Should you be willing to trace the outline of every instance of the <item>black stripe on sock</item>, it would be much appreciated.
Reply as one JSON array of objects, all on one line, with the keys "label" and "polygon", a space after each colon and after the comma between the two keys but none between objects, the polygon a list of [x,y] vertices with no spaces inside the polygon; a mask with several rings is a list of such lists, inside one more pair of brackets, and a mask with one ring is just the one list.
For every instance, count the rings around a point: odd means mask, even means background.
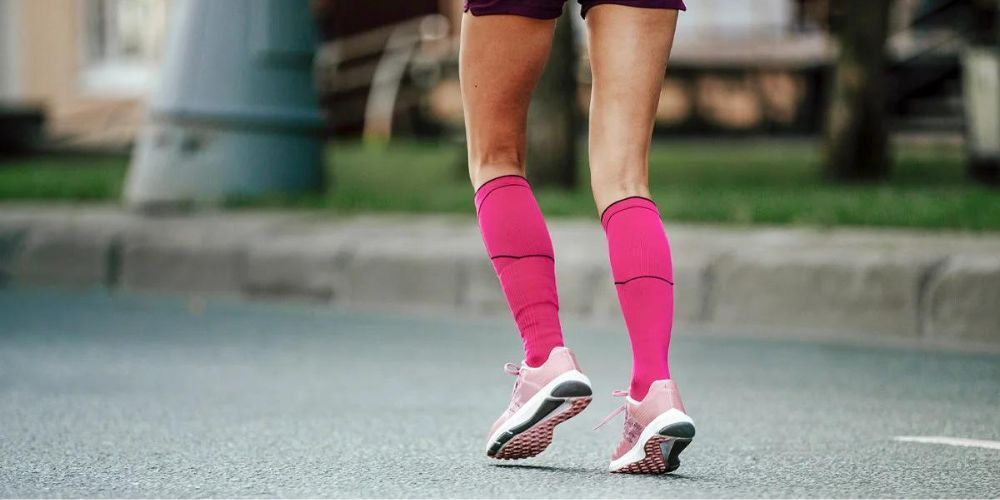
[{"label": "black stripe on sock", "polygon": [[672,281],[662,277],[653,275],[642,275],[640,276],[636,276],[623,281],[616,281],[614,285],[622,285],[641,278],[651,278],[660,280],[665,282],[671,285],[675,285]]},{"label": "black stripe on sock", "polygon": [[651,202],[655,207],[655,203],[652,199],[642,196],[636,195],[634,196],[630,196],[616,201],[607,206],[601,213],[600,217],[603,221],[604,214],[611,208],[617,204],[630,199],[640,198]]},{"label": "black stripe on sock", "polygon": [[627,207],[615,212],[608,217],[607,221],[603,221],[603,216],[602,219],[602,224],[605,229],[607,228],[613,218],[617,215],[625,211],[630,209],[637,208],[644,209],[653,212],[659,219],[659,213],[655,210],[651,208],[643,206],[633,206],[631,207]]},{"label": "black stripe on sock", "polygon": [[489,180],[482,184],[475,192],[476,194],[488,185],[499,179],[511,177],[519,177],[523,179],[527,182],[527,178],[525,176],[517,174],[505,174],[507,175],[502,175]]},{"label": "black stripe on sock", "polygon": [[[478,208],[481,212],[481,208],[485,205],[485,202],[488,198],[491,195],[495,192],[502,189],[512,187],[528,188],[530,187],[517,184],[511,184],[509,185],[499,186],[491,190],[485,194],[480,202],[479,201]],[[477,215],[478,217],[478,210]]]},{"label": "black stripe on sock", "polygon": [[542,254],[527,254],[519,256],[511,255],[498,255],[489,257],[491,260],[501,258],[521,259],[531,257],[541,257],[549,259],[554,261],[554,257],[550,255]]}]

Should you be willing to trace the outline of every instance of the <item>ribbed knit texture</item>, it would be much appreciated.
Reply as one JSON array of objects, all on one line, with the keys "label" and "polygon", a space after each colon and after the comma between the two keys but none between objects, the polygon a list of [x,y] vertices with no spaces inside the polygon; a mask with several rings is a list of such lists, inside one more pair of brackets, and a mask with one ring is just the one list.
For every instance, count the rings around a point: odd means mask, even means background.
[{"label": "ribbed knit texture", "polygon": [[537,202],[526,179],[520,176],[510,175],[491,179],[477,190],[475,198],[479,226],[486,248],[523,341],[526,365],[533,367],[542,365],[554,347],[564,346],[558,312],[559,308],[554,267],[554,255],[549,233]]},{"label": "ribbed knit texture", "polygon": [[610,265],[622,312],[630,338],[633,354],[633,368],[629,396],[640,402],[645,396],[652,382],[670,378],[668,352],[674,313],[674,296],[672,267],[669,243],[657,207],[651,200],[641,197],[628,197],[612,204],[603,212],[601,220],[608,242]]}]

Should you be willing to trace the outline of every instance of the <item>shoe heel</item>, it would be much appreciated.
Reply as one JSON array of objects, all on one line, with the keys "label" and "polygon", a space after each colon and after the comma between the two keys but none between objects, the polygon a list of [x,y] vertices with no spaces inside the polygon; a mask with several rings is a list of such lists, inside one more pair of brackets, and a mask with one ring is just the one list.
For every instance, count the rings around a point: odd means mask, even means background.
[{"label": "shoe heel", "polygon": [[676,470],[680,465],[679,455],[691,442],[695,434],[695,429],[694,425],[688,422],[679,422],[666,426],[658,431],[658,435],[668,438],[659,443],[660,452],[662,456],[666,468],[664,472],[668,473]]},{"label": "shoe heel", "polygon": [[673,438],[690,439],[695,436],[695,429],[694,425],[688,422],[678,422],[666,426],[658,431],[659,435]]},{"label": "shoe heel", "polygon": [[571,398],[592,396],[592,388],[586,383],[579,381],[567,381],[560,384],[553,389],[551,393],[551,397],[556,398]]}]

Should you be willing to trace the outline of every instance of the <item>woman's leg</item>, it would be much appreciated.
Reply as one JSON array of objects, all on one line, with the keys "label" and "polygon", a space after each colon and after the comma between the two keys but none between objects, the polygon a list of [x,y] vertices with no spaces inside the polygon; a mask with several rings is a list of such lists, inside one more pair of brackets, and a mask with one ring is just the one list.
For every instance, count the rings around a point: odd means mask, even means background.
[{"label": "woman's leg", "polygon": [[485,245],[523,340],[526,365],[537,368],[547,360],[552,349],[563,345],[554,268],[554,255],[548,230],[532,191],[524,177],[527,112],[531,95],[548,57],[554,31],[554,20],[529,18],[515,15],[467,15],[463,18],[460,58],[460,75],[466,123],[470,177],[476,191],[475,202],[479,225]]},{"label": "woman's leg", "polygon": [[672,9],[645,9],[612,4],[599,4],[588,10],[587,21],[593,79],[590,113],[589,157],[593,192],[598,209],[602,211],[613,202],[631,196],[649,197],[648,180],[648,155],[654,119],[679,12]]},{"label": "woman's leg", "polygon": [[491,15],[475,16],[467,13],[462,20],[460,54],[460,74],[468,147],[469,172],[473,187],[477,189],[489,180],[504,175],[525,175],[525,162],[527,113],[532,92],[541,74],[550,52],[555,24],[555,20],[545,20],[513,15]]},{"label": "woman's leg", "polygon": [[506,366],[508,372],[518,376],[508,407],[491,427],[486,448],[487,456],[498,459],[519,459],[537,455],[551,443],[553,426],[580,413],[591,401],[590,381],[580,371],[573,354],[563,344],[558,308],[553,249],[545,221],[524,175],[526,122],[530,96],[550,51],[555,19],[562,10],[562,0],[501,1],[467,1],[470,12],[463,20],[460,61],[460,72],[468,139],[470,178],[476,190],[475,199],[478,220],[483,240],[522,338],[525,351],[524,364]]},{"label": "woman's leg", "polygon": [[590,164],[593,193],[608,240],[610,264],[633,350],[633,370],[629,393],[633,400],[642,401],[654,381],[669,379],[668,351],[673,318],[673,278],[669,246],[657,207],[651,200],[648,185],[648,157],[653,123],[678,16],[678,10],[641,8],[612,4],[599,4],[589,9],[587,16],[593,83],[590,116]]}]

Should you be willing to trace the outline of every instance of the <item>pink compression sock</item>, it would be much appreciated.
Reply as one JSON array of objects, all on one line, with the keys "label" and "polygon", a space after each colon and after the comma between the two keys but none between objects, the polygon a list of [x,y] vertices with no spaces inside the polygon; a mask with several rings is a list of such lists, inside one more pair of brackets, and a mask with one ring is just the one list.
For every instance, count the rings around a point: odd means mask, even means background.
[{"label": "pink compression sock", "polygon": [[558,301],[554,265],[554,254],[548,230],[537,202],[526,179],[516,175],[508,175],[489,180],[476,191],[475,200],[479,225],[485,245],[522,338],[525,352],[525,362],[533,368],[543,364],[554,347],[564,346],[558,314]]},{"label": "pink compression sock", "polygon": [[633,369],[629,395],[636,400],[643,400],[652,381],[670,378],[668,355],[674,308],[672,265],[669,244],[656,206],[652,200],[643,197],[633,196],[614,202],[604,210],[601,220],[607,237],[611,270],[633,350]]}]

